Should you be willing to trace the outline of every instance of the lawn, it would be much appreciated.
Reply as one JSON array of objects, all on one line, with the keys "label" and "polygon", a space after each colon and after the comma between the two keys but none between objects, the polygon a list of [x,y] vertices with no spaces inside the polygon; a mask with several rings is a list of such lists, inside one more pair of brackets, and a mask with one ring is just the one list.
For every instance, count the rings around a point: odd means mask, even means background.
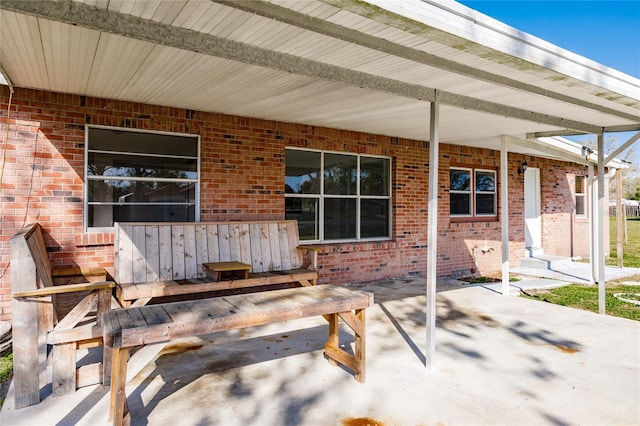
[{"label": "lawn", "polygon": [[[526,297],[575,308],[598,312],[598,287],[594,285],[583,285],[573,284],[568,286],[552,289],[529,291]],[[637,299],[640,292],[640,287],[621,284],[625,281],[640,281],[640,275],[617,281],[607,282],[606,288],[605,307],[606,313],[610,315],[640,321],[640,305],[622,301],[615,297],[614,294],[623,294],[628,299]],[[640,267],[640,218],[627,218],[628,244],[623,244],[623,263],[625,267]],[[609,265],[617,266],[616,247],[616,218],[610,218],[611,243],[610,250],[611,256],[605,262]]]},{"label": "lawn", "polygon": [[[627,218],[627,222],[628,244],[623,244],[623,265],[626,267],[640,267],[640,217],[636,217],[634,218]],[[610,251],[611,255],[607,260],[607,265],[617,265],[616,240],[616,218],[610,218]]]},{"label": "lawn", "polygon": [[8,386],[8,382],[11,380],[13,371],[13,355],[14,354],[10,353],[0,357],[0,408],[2,407],[6,393],[6,389]]},{"label": "lawn", "polygon": [[[594,312],[598,312],[598,289],[597,285],[585,285],[573,284],[567,286],[551,289],[544,289],[530,290],[523,296],[525,297],[561,305],[590,311]],[[621,284],[620,282],[608,282],[605,291],[605,311],[609,315],[640,321],[640,305],[622,301],[614,296],[614,294],[623,294],[627,299],[632,299],[634,294],[640,293],[640,287]],[[630,279],[640,281],[640,275]]]}]

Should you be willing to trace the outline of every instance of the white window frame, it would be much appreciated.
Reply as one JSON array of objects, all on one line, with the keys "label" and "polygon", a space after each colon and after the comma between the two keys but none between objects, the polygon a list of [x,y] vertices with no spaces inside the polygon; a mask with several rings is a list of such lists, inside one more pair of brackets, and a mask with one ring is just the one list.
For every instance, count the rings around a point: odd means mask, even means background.
[{"label": "white window frame", "polygon": [[[315,240],[304,240],[305,243],[341,243],[375,241],[386,241],[391,240],[393,219],[392,192],[392,181],[393,161],[391,157],[385,156],[353,153],[327,150],[309,149],[293,147],[286,147],[285,150],[291,150],[320,153],[319,188],[319,194],[289,194],[285,193],[285,198],[301,198],[314,199],[318,200],[318,208],[316,216],[316,223],[319,239]],[[356,185],[356,194],[352,195],[324,194],[324,184],[325,154],[349,155],[357,158]],[[325,199],[356,199],[356,238],[350,239],[325,239],[324,218]],[[362,157],[369,158],[377,158],[389,161],[388,195],[384,196],[360,195],[360,160]],[[383,199],[388,200],[388,223],[387,236],[381,237],[362,238],[360,234],[361,228],[361,212],[359,199]]]},{"label": "white window frame", "polygon": [[[470,187],[469,191],[459,190],[453,190],[449,189],[450,194],[469,194],[469,214],[456,214],[450,213],[450,218],[467,218],[471,219],[476,218],[497,218],[497,181],[498,171],[494,169],[477,168],[462,166],[451,166],[449,169],[449,180],[451,177],[451,171],[463,171],[468,172],[471,178]],[[480,191],[476,189],[477,177],[477,172],[489,173],[494,176],[494,191]],[[493,213],[477,213],[477,194],[489,194],[493,195]],[[450,180],[448,185],[452,185]]]},{"label": "white window frame", "polygon": [[450,167],[449,172],[449,184],[451,187],[451,171],[454,170],[464,171],[468,172],[471,177],[470,189],[468,191],[462,190],[450,190],[450,194],[469,194],[469,214],[450,214],[451,217],[461,217],[468,218],[473,217],[474,207],[474,193],[473,189],[475,184],[474,171],[472,168],[464,167]]},{"label": "white window frame", "polygon": [[[473,198],[474,210],[473,208],[474,217],[497,217],[497,171],[488,169],[476,168],[473,171]],[[482,214],[477,213],[477,205],[476,198],[478,194],[493,194],[493,213],[489,214],[486,213]],[[491,173],[494,177],[494,191],[479,191],[476,189],[477,175],[478,172]]]},{"label": "white window frame", "polygon": [[[142,177],[136,178],[127,177],[126,180],[140,181],[149,180],[160,182],[190,182],[195,184],[194,218],[196,222],[200,222],[200,191],[201,169],[201,140],[200,135],[193,134],[135,129],[110,126],[106,126],[85,124],[85,142],[83,172],[84,172],[83,209],[83,227],[85,232],[107,232],[113,230],[113,226],[105,227],[89,227],[89,205],[114,205],[119,203],[111,202],[89,202],[89,187],[88,182],[91,180],[112,180],[121,178],[115,177],[92,176],[88,174],[89,156],[90,152],[118,154],[128,154],[127,152],[113,151],[91,150],[89,140],[89,129],[101,129],[114,130],[132,133],[140,133],[175,136],[193,138],[197,138],[197,157],[193,157],[175,156],[175,158],[192,158],[197,160],[197,178],[193,179],[159,178],[160,179]],[[136,203],[140,205],[179,205],[176,203]],[[130,153],[140,156],[145,156],[145,154],[137,153]],[[154,156],[157,154],[148,154],[148,156]],[[187,205],[191,203],[184,203]]]},{"label": "white window frame", "polygon": [[[574,184],[575,202],[576,206],[575,210],[577,218],[587,218],[587,201],[586,180],[586,176],[580,175],[576,175],[575,178]],[[580,194],[577,189],[577,182],[580,177],[583,181],[582,186],[583,191]],[[579,199],[581,199],[580,203],[582,204],[582,208],[583,212],[582,214],[578,214],[578,207]]]}]

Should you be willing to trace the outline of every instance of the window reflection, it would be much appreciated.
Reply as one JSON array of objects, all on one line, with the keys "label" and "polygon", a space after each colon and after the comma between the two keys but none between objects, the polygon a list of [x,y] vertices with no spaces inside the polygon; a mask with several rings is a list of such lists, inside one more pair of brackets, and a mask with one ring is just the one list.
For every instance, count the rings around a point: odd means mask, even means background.
[{"label": "window reflection", "polygon": [[476,174],[476,191],[495,191],[495,173],[491,172],[478,171]]},{"label": "window reflection", "polygon": [[86,176],[87,195],[86,199],[87,223],[88,227],[111,227],[115,221],[196,221],[196,206],[199,180],[198,169],[198,137],[139,132],[117,129],[89,127],[88,132]]},{"label": "window reflection", "polygon": [[325,200],[324,220],[325,230],[325,239],[352,239],[356,237],[356,199],[333,199],[329,198]]},{"label": "window reflection", "polygon": [[362,157],[360,164],[360,195],[374,195],[385,196],[389,195],[389,172],[390,168],[388,159],[376,158],[370,158]]},{"label": "window reflection", "polygon": [[324,193],[335,195],[355,195],[357,189],[356,185],[357,173],[357,157],[353,155],[331,154],[325,154],[324,179]]},{"label": "window reflection", "polygon": [[470,182],[471,180],[471,176],[470,171],[466,170],[450,170],[450,189],[453,191],[471,191],[471,186]]},{"label": "window reflection", "polygon": [[290,194],[320,194],[320,189],[319,181],[321,164],[321,152],[315,152],[292,150],[286,150],[285,161],[286,161],[285,178],[285,193]]}]

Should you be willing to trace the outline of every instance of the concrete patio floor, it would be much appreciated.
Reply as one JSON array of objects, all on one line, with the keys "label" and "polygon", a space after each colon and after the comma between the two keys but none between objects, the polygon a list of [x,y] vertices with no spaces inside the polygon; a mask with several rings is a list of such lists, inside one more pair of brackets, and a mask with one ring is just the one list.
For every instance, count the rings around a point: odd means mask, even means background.
[{"label": "concrete patio floor", "polygon": [[[349,373],[328,363],[322,353],[328,326],[322,318],[312,318],[171,342],[163,347],[151,347],[133,356],[150,357],[154,360],[138,371],[126,387],[132,425],[362,425],[366,424],[401,425],[640,425],[640,322],[606,316],[517,297],[505,297],[490,286],[465,286],[449,282],[438,283],[435,367],[430,370],[425,368],[426,327],[424,279],[379,282],[352,286],[375,293],[376,304],[367,311],[367,383],[357,383]],[[63,397],[51,397],[49,388],[42,389],[42,403],[15,411],[11,387],[0,417],[1,425],[107,425],[109,391],[101,386],[90,386]],[[528,288],[540,286],[536,279],[526,279],[513,284]],[[564,282],[546,278],[544,284],[560,285]],[[344,332],[344,341],[350,344],[349,333]],[[627,276],[640,270],[626,270]]]}]

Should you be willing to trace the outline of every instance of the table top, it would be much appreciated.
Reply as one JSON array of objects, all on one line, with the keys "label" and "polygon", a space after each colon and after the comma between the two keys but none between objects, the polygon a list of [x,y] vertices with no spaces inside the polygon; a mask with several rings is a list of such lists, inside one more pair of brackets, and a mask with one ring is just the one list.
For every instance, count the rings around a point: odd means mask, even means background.
[{"label": "table top", "polygon": [[204,267],[214,271],[230,271],[249,270],[251,269],[251,265],[243,263],[236,261],[228,261],[226,262],[215,262],[203,263]]},{"label": "table top", "polygon": [[326,284],[316,286],[292,288],[245,294],[175,302],[112,310],[103,314],[104,340],[107,347],[128,347],[170,340],[174,338],[199,335],[313,316],[344,312],[367,308],[373,304],[373,294],[337,285]]}]

